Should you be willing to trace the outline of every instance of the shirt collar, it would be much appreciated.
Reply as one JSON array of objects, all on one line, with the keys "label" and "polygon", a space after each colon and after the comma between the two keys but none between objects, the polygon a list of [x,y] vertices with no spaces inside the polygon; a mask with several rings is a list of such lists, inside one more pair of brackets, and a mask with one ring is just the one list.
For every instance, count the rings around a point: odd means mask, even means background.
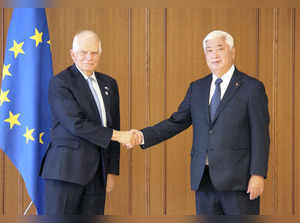
[{"label": "shirt collar", "polygon": [[80,70],[76,64],[75,65],[78,70],[82,75],[85,79],[85,80],[89,80],[87,79],[91,78],[93,79],[96,80],[95,72],[91,73],[93,74],[89,76],[84,73],[84,72]]},{"label": "shirt collar", "polygon": [[[221,78],[223,82],[221,83],[228,83],[228,85],[233,75],[235,68],[235,67],[233,64],[230,69],[223,75],[222,76]],[[212,83],[216,83],[215,82],[219,77],[217,75],[213,74],[213,78]]]}]

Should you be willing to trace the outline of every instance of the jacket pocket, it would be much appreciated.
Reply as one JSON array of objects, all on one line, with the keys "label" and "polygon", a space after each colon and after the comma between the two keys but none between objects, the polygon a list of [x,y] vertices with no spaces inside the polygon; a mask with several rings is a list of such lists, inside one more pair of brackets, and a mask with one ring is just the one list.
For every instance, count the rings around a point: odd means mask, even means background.
[{"label": "jacket pocket", "polygon": [[236,147],[232,148],[232,150],[249,150],[249,148],[247,147]]},{"label": "jacket pocket", "polygon": [[78,149],[80,144],[80,142],[75,140],[68,140],[70,139],[66,140],[61,139],[59,140],[55,140],[53,144],[57,147],[61,147],[74,149]]}]

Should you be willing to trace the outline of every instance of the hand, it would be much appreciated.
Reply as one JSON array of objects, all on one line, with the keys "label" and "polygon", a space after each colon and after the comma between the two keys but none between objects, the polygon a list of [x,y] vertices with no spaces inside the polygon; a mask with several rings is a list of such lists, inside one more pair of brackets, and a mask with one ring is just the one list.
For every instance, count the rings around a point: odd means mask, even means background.
[{"label": "hand", "polygon": [[113,189],[115,184],[115,179],[113,174],[108,174],[107,177],[106,192],[108,193],[112,192]]},{"label": "hand", "polygon": [[142,143],[143,141],[143,135],[141,132],[140,134],[138,130],[123,131],[113,130],[112,140],[117,141],[120,143],[124,145],[126,145],[130,148],[136,145],[138,145]]},{"label": "hand", "polygon": [[252,175],[249,180],[247,193],[251,195],[249,195],[250,200],[253,200],[257,198],[263,193],[264,187],[264,178],[262,176]]},{"label": "hand", "polygon": [[144,143],[144,136],[142,132],[135,129],[132,129],[130,130],[133,134],[134,139],[132,141],[135,143],[126,144],[127,149],[131,149],[133,147],[137,145],[140,145]]}]

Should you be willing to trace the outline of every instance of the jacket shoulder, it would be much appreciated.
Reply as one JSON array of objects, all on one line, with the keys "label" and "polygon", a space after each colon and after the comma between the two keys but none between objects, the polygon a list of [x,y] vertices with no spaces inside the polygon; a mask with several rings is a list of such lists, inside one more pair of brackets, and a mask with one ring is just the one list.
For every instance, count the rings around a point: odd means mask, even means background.
[{"label": "jacket shoulder", "polygon": [[249,75],[243,72],[239,71],[238,72],[238,73],[243,80],[244,81],[246,82],[248,86],[264,86],[263,82],[254,77]]},{"label": "jacket shoulder", "polygon": [[75,72],[72,66],[70,66],[66,68],[62,71],[53,76],[52,79],[58,79],[62,80],[70,78],[75,75]]},{"label": "jacket shoulder", "polygon": [[208,84],[206,83],[210,81],[212,77],[211,74],[208,74],[203,77],[192,82],[191,81],[191,85],[199,85],[206,84]]}]

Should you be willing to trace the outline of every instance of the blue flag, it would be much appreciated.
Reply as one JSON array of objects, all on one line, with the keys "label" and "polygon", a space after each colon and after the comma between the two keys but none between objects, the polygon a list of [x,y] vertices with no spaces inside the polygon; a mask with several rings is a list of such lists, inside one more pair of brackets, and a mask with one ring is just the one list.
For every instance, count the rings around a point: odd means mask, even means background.
[{"label": "blue flag", "polygon": [[40,214],[42,210],[42,202],[43,186],[42,182],[39,178],[39,172],[40,164],[50,138],[49,134],[51,121],[48,103],[48,84],[50,79],[53,74],[49,35],[45,9],[31,8],[17,8],[13,12],[8,32],[2,75],[2,83],[0,95],[0,148],[4,151],[23,177],[28,193]]}]

